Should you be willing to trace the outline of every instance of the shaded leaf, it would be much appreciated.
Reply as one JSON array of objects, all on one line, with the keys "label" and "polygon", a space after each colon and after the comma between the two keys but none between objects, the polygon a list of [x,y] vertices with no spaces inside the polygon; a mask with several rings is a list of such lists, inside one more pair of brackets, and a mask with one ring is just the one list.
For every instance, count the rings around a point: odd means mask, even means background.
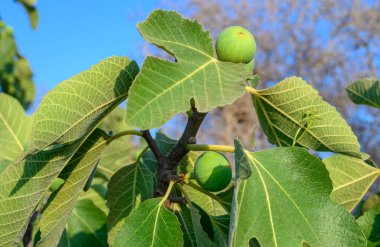
[{"label": "shaded leaf", "polygon": [[330,175],[330,177],[333,183],[333,190],[330,197],[349,211],[352,211],[360,201],[380,174],[380,170],[374,167],[367,165],[363,160],[343,155],[333,155],[323,160]]},{"label": "shaded leaf", "polygon": [[31,117],[27,117],[22,107],[16,99],[3,93],[0,93],[0,160],[0,172],[4,170],[10,162],[11,162],[27,148],[30,132],[32,121]]},{"label": "shaded leaf", "polygon": [[82,199],[77,202],[73,211],[68,221],[66,229],[64,233],[61,238],[60,242],[58,246],[67,247],[98,246],[102,246],[106,247],[107,245],[106,217],[105,213],[94,204],[93,201],[86,199]]},{"label": "shaded leaf", "polygon": [[184,205],[180,205],[176,204],[174,207],[174,211],[177,216],[180,223],[182,231],[184,235],[184,246],[195,246],[193,247],[202,246],[215,246],[215,245],[204,231],[203,231],[201,223],[201,217],[198,211],[198,209],[191,205],[188,207]]},{"label": "shaded leaf", "polygon": [[172,62],[154,57],[146,57],[141,72],[133,83],[130,92],[130,97],[127,103],[127,109],[126,120],[129,125],[145,129],[158,127],[178,113],[185,112],[190,108],[189,102],[191,98],[195,99],[195,104],[200,112],[206,112],[216,107],[231,103],[245,93],[243,81],[251,76],[251,71],[243,64],[238,64],[222,62],[215,59],[213,42],[209,32],[205,32],[197,22],[185,19],[173,11],[156,10],[143,22],[138,24],[138,29],[145,40],[163,49],[175,57],[178,62]]},{"label": "shaded leaf", "polygon": [[164,207],[162,198],[154,198],[145,201],[127,217],[118,235],[116,235],[113,246],[117,247],[140,246],[142,247],[147,246],[153,246],[158,247],[162,246],[166,247],[175,246],[181,247],[184,243],[181,229],[177,217],[167,209]]},{"label": "shaded leaf", "polygon": [[361,208],[361,212],[363,213],[370,210],[373,207],[378,204],[380,204],[380,192],[376,194],[374,194],[367,199],[364,203]]},{"label": "shaded leaf", "polygon": [[270,142],[279,146],[292,146],[293,144],[318,151],[331,151],[361,158],[360,146],[356,137],[347,123],[336,110],[336,109],[323,100],[317,91],[300,78],[296,77],[290,77],[269,88],[261,90],[250,89],[250,91],[253,95],[254,103],[261,125]]},{"label": "shaded leaf", "polygon": [[[210,215],[214,216],[223,215],[227,213],[225,209],[223,207],[218,201],[199,191],[195,189],[190,186],[184,184],[183,187],[186,192],[191,200],[193,202],[197,204],[198,205]],[[192,180],[193,183],[196,184],[196,180]]]},{"label": "shaded leaf", "polygon": [[107,145],[107,136],[101,129],[96,129],[84,143],[76,153],[61,173],[60,178],[66,180],[61,188],[49,198],[49,202],[44,210],[40,221],[41,239],[36,246],[53,246],[58,243],[67,221],[84,187],[98,160],[100,155]]},{"label": "shaded leaf", "polygon": [[[230,235],[230,246],[248,246],[251,239],[255,238],[261,246],[301,246],[304,242],[310,246],[331,246],[331,243],[337,243],[341,246],[366,246],[366,240],[359,226],[347,211],[332,201],[329,196],[332,189],[331,182],[323,163],[317,157],[310,154],[305,149],[296,147],[288,147],[286,148],[277,148],[251,153],[236,147],[236,162],[243,160],[239,156],[246,155],[252,170],[252,175],[246,179],[237,181],[232,213]],[[240,142],[236,140],[235,147],[242,146]]]},{"label": "shaded leaf", "polygon": [[60,145],[70,143],[84,137],[97,126],[100,120],[118,105],[127,98],[128,90],[133,79],[138,72],[138,67],[136,63],[131,61],[125,57],[110,57],[93,66],[92,68],[77,75],[61,83],[57,86],[44,97],[35,115],[35,120],[33,128],[31,148],[30,153],[43,149],[51,145]]},{"label": "shaded leaf", "polygon": [[363,230],[366,237],[368,241],[368,245],[366,246],[371,246],[375,247],[380,245],[380,204],[377,204],[372,208],[368,211],[363,214],[363,216],[359,217],[357,221]]},{"label": "shaded leaf", "polygon": [[359,104],[363,104],[375,107],[380,108],[380,80],[372,78],[365,78],[360,80],[359,80],[347,86],[346,89],[347,93],[349,97],[354,103]]}]

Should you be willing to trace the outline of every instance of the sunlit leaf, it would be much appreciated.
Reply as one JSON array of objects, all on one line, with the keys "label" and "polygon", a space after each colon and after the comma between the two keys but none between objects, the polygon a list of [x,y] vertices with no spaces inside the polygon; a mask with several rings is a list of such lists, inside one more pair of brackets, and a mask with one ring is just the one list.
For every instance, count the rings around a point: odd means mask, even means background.
[{"label": "sunlit leaf", "polygon": [[100,120],[124,100],[127,98],[128,90],[134,77],[138,72],[138,67],[136,63],[131,61],[125,57],[111,57],[102,61],[88,70],[81,73],[59,84],[44,97],[35,115],[35,120],[33,128],[31,148],[30,153],[44,149],[52,144],[60,145],[70,143],[84,137],[97,126]]},{"label": "sunlit leaf", "polygon": [[68,220],[81,193],[102,152],[105,148],[107,144],[107,136],[102,130],[96,129],[76,153],[62,172],[59,177],[65,180],[63,186],[49,198],[49,202],[43,213],[40,221],[41,235],[41,239],[38,243],[38,246],[50,246],[55,245],[59,242],[60,236],[63,231],[67,221]]},{"label": "sunlit leaf", "polygon": [[363,160],[343,155],[334,155],[323,160],[329,173],[331,179],[333,183],[333,190],[331,194],[331,197],[349,211],[353,210],[367,192],[376,179],[380,176],[380,170],[374,167],[367,165]]},{"label": "sunlit leaf", "polygon": [[[239,179],[236,183],[237,187],[234,196],[233,208],[231,213],[230,246],[248,246],[251,239],[255,238],[261,246],[302,246],[304,242],[309,246],[329,246],[333,243],[337,243],[341,246],[366,246],[366,240],[359,226],[348,212],[330,199],[330,194],[332,187],[327,170],[320,159],[310,154],[303,148],[293,147],[277,148],[251,153],[242,149],[242,145],[239,141],[235,141],[236,153],[236,162],[243,160],[248,161],[252,171],[251,177],[244,179]],[[239,156],[246,156],[248,159],[240,159]]]},{"label": "sunlit leaf", "polygon": [[155,57],[146,57],[141,72],[133,83],[130,92],[130,97],[127,103],[127,115],[126,120],[128,124],[144,129],[158,127],[178,113],[185,112],[190,108],[189,100],[193,97],[196,106],[200,112],[206,112],[216,107],[231,103],[245,93],[243,81],[251,76],[251,71],[243,64],[237,64],[218,61],[215,57],[213,42],[209,32],[204,31],[201,25],[196,22],[183,18],[175,12],[170,11],[156,10],[143,22],[138,24],[138,28],[144,39],[173,55],[179,62],[172,62]]},{"label": "sunlit leaf", "polygon": [[126,247],[130,246],[132,247],[139,246],[143,247],[147,246],[164,247],[183,247],[183,236],[177,217],[164,206],[162,198],[154,198],[145,201],[127,217],[120,231],[113,242],[113,246],[118,247]]},{"label": "sunlit leaf", "polygon": [[330,151],[357,157],[361,156],[359,143],[351,128],[336,110],[336,109],[323,100],[317,91],[300,78],[296,77],[290,77],[269,88],[261,90],[250,90],[253,96],[255,108],[258,114],[261,126],[268,138],[270,142],[279,146],[292,146],[293,144],[318,151]]},{"label": "sunlit leaf", "polygon": [[0,172],[4,170],[10,162],[11,162],[27,148],[30,132],[32,121],[31,117],[27,117],[22,107],[16,99],[3,93],[0,93],[0,160]]}]

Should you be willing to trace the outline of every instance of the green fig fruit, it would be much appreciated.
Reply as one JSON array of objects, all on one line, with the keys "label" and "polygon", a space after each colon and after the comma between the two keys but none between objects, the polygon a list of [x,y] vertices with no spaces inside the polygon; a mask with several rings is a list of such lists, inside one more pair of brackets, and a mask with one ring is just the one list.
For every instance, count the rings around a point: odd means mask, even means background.
[{"label": "green fig fruit", "polygon": [[222,31],[217,40],[216,46],[216,50],[219,60],[228,62],[241,63],[249,63],[253,58],[255,54],[256,50],[256,44],[255,40],[253,36],[249,31],[242,27],[238,26],[230,26]]},{"label": "green fig fruit", "polygon": [[214,192],[220,191],[224,189],[228,186],[230,182],[232,177],[232,173],[229,161],[225,156],[217,152],[212,151],[208,151],[203,153],[197,160],[195,164],[194,173],[196,180],[200,186],[204,189],[209,191]]}]

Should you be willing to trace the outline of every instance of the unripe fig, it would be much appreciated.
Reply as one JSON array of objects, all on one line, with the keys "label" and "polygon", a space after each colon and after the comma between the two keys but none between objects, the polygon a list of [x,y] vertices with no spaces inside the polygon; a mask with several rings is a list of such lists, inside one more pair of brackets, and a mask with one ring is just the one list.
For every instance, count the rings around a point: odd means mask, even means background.
[{"label": "unripe fig", "polygon": [[249,31],[242,27],[238,26],[230,26],[222,31],[217,40],[216,46],[216,50],[219,60],[228,62],[241,63],[249,63],[253,58],[255,54],[256,50],[256,44],[255,40],[253,36]]},{"label": "unripe fig", "polygon": [[214,192],[222,190],[227,187],[230,182],[232,177],[232,173],[230,165],[228,159],[223,155],[217,152],[212,151],[208,151],[203,153],[197,160],[195,164],[194,173],[196,180],[201,187],[209,191]]}]

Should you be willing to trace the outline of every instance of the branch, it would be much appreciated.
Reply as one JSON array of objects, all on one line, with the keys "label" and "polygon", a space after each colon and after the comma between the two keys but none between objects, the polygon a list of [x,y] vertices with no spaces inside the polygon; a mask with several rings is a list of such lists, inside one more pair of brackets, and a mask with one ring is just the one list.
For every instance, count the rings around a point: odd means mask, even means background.
[{"label": "branch", "polygon": [[[198,112],[195,106],[193,98],[190,102],[191,104],[191,109],[188,113],[188,120],[184,131],[181,137],[178,142],[173,148],[167,156],[159,156],[162,158],[158,160],[158,167],[156,175],[157,184],[154,196],[163,196],[168,187],[169,181],[174,179],[177,175],[176,174],[176,169],[179,163],[182,159],[189,151],[187,148],[187,144],[192,144],[196,143],[195,137],[207,113],[202,113]],[[174,199],[174,195],[168,198]]]},{"label": "branch", "polygon": [[160,150],[157,145],[156,141],[153,139],[149,130],[145,130],[142,132],[142,136],[146,141],[149,147],[152,151],[158,162],[160,165],[160,160],[162,160],[163,156]]},{"label": "branch", "polygon": [[176,145],[170,152],[168,156],[169,166],[171,168],[175,168],[182,159],[189,151],[187,148],[187,144],[195,144],[196,140],[195,138],[198,131],[207,113],[202,113],[198,112],[192,99],[191,104],[192,106],[185,129],[181,137]]}]

